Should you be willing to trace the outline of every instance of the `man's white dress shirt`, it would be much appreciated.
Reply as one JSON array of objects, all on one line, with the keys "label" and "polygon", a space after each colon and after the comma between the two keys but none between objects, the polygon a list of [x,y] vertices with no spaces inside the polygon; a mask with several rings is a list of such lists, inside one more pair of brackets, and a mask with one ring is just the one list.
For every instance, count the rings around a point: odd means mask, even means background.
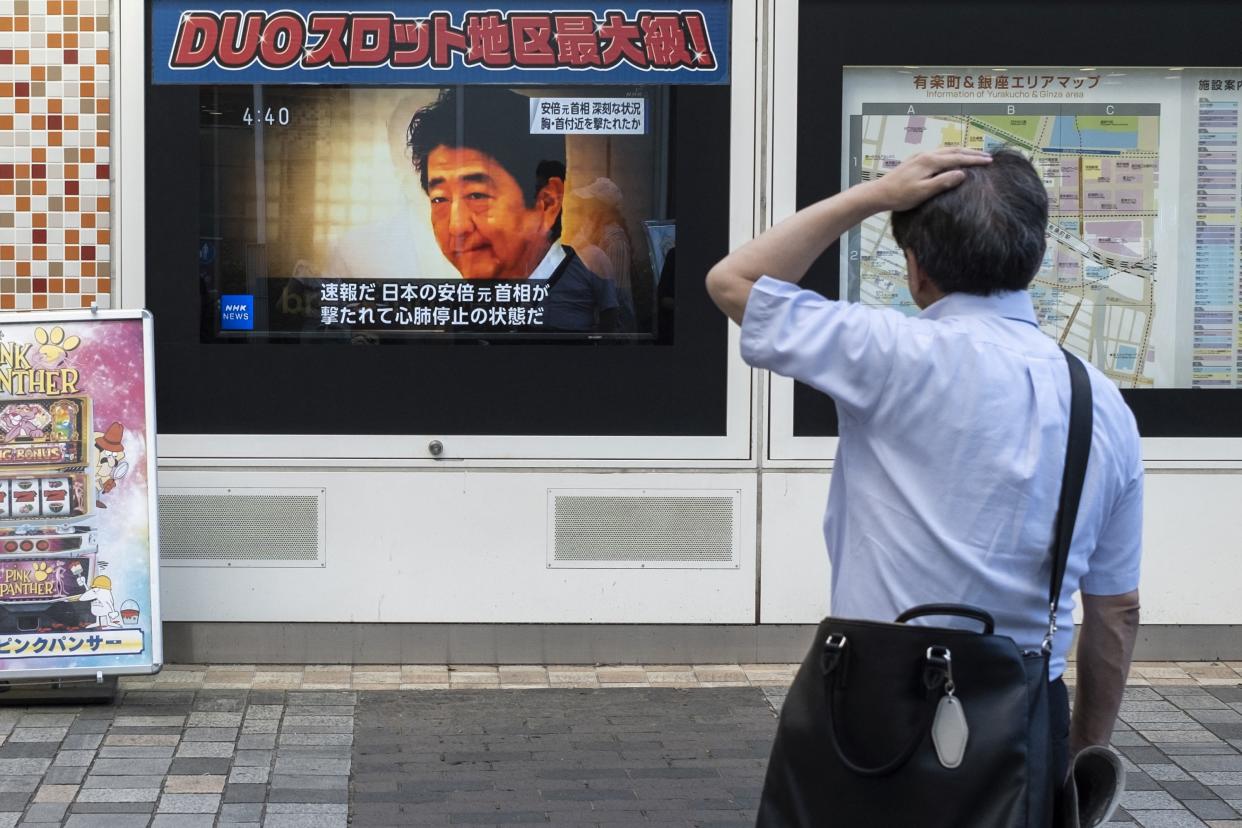
[{"label": "man's white dress shirt", "polygon": [[[958,293],[948,295],[914,317],[825,298],[786,282],[763,276],[753,288],[742,322],[742,355],[748,363],[802,381],[835,399],[841,428],[823,532],[832,566],[831,611],[834,616],[890,621],[907,608],[924,603],[961,603],[979,606],[994,615],[998,633],[1012,637],[1023,649],[1038,649],[1046,632],[1053,528],[1065,458],[1070,389],[1067,367],[1057,344],[1038,329],[1028,292],[1009,292],[987,297]],[[1091,366],[1094,424],[1088,470],[1062,591],[1050,676],[1061,675],[1072,636],[1073,592],[1112,596],[1138,589],[1141,548],[1142,472],[1139,438],[1132,414],[1113,383]]]}]

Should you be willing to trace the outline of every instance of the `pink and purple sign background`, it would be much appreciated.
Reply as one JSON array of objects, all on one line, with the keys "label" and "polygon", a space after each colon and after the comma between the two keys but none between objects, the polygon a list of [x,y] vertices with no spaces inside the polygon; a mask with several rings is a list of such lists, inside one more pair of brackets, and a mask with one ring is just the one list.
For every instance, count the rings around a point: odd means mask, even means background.
[{"label": "pink and purple sign background", "polygon": [[[39,350],[35,329],[41,328],[50,335],[57,326],[63,329],[62,344],[77,336],[81,342],[53,365],[79,371],[77,395],[91,398],[92,418],[88,474],[95,475],[99,452],[95,447],[95,434],[104,434],[115,421],[123,425],[124,460],[129,470],[106,494],[96,487],[96,496],[106,505],[78,523],[95,527],[97,535],[96,573],[110,578],[116,611],[137,605],[140,613],[138,626],[116,623],[115,629],[142,630],[144,642],[143,653],[121,655],[61,656],[16,659],[0,657],[0,675],[30,671],[109,670],[122,673],[127,666],[137,672],[150,672],[153,664],[154,580],[149,448],[152,444],[152,424],[148,404],[148,369],[143,318],[113,318],[109,315],[83,321],[70,321],[40,314],[38,321],[0,324],[3,343],[29,343],[32,367],[50,367]],[[0,644],[12,636],[0,632]]]}]

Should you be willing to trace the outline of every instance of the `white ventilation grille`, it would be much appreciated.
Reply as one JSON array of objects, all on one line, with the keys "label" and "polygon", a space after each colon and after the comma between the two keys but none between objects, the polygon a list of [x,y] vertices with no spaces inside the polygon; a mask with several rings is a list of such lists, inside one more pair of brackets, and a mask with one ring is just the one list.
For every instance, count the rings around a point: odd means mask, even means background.
[{"label": "white ventilation grille", "polygon": [[620,490],[590,491],[549,490],[549,568],[736,568],[738,544],[736,512],[740,497],[739,490],[683,491]]},{"label": "white ventilation grille", "polygon": [[182,566],[317,567],[325,564],[324,538],[325,532],[324,502],[325,490],[316,488],[163,488],[159,494],[160,556],[162,565]]}]

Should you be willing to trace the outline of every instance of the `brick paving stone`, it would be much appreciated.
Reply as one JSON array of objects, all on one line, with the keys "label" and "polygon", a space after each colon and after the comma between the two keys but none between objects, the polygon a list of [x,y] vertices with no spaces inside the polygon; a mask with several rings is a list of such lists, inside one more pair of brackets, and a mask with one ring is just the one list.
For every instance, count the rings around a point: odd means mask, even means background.
[{"label": "brick paving stone", "polygon": [[1223,801],[1215,799],[1199,800],[1184,800],[1183,804],[1193,813],[1202,820],[1225,820],[1238,819],[1240,814]]},{"label": "brick paving stone", "polygon": [[144,815],[114,814],[95,814],[71,814],[64,824],[64,828],[147,828],[151,817]]},{"label": "brick paving stone", "polygon": [[269,781],[271,771],[268,766],[237,766],[235,765],[229,775],[228,779],[230,783],[253,784],[265,783]]},{"label": "brick paving stone", "polygon": [[81,783],[86,774],[87,767],[51,767],[44,776],[44,781],[49,784],[77,784]]},{"label": "brick paving stone", "polygon": [[228,772],[231,762],[230,758],[175,758],[171,763],[168,772],[174,774],[186,775],[197,774],[220,774]]},{"label": "brick paving stone", "polygon": [[1129,812],[1143,828],[1206,828],[1205,824],[1190,812],[1185,810],[1151,811],[1136,810]]},{"label": "brick paving stone", "polygon": [[7,777],[12,776],[41,774],[52,764],[52,760],[47,758],[11,758],[9,759],[0,759],[0,776]]},{"label": "brick paving stone", "polygon": [[38,788],[43,777],[36,775],[21,775],[19,776],[0,777],[0,792],[32,792]]},{"label": "brick paving stone", "polygon": [[153,802],[158,799],[160,791],[158,787],[144,788],[123,788],[107,787],[105,788],[83,788],[79,793],[76,799],[77,802]]},{"label": "brick paving stone", "polygon": [[53,758],[61,746],[55,742],[14,742],[0,745],[0,758]]},{"label": "brick paving stone", "polygon": [[165,780],[164,793],[190,794],[216,794],[224,791],[225,777],[221,775],[169,775]]},{"label": "brick paving stone", "polygon": [[65,803],[73,801],[78,791],[78,785],[65,785],[45,784],[36,791],[32,801],[39,803]]},{"label": "brick paving stone", "polygon": [[58,743],[67,735],[68,727],[29,727],[17,726],[7,736],[7,742],[53,742]]},{"label": "brick paving stone", "polygon": [[212,828],[215,824],[215,814],[161,814],[157,813],[151,823],[150,828]]},{"label": "brick paving stone", "polygon": [[30,806],[25,813],[21,825],[33,825],[50,823],[58,826],[64,818],[69,806],[68,803],[40,803]]},{"label": "brick paving stone", "polygon": [[251,704],[246,708],[245,717],[248,720],[255,720],[278,719],[282,716],[285,708],[284,704],[259,704]]},{"label": "brick paving stone", "polygon": [[233,756],[235,750],[233,742],[185,742],[176,748],[175,757],[180,758],[228,758]]},{"label": "brick paving stone", "polygon": [[221,824],[256,823],[261,822],[263,810],[263,803],[237,803],[223,805],[220,811],[219,820]]},{"label": "brick paving stone", "polygon": [[221,802],[221,796],[212,794],[175,794],[165,793],[159,800],[157,811],[163,813],[190,814],[215,814],[219,809]]}]

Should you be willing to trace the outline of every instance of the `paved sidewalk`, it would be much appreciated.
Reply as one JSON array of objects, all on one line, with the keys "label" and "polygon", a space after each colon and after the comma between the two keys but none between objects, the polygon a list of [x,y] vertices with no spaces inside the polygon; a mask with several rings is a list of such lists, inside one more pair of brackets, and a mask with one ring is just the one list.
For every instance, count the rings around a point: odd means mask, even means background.
[{"label": "paved sidewalk", "polygon": [[[17,825],[118,826],[316,826],[560,824],[570,826],[732,826],[752,824],[778,709],[792,671],[791,666],[659,666],[663,668],[484,668],[419,668],[173,669],[155,679],[125,680],[118,702],[108,706],[0,708],[0,828]],[[1114,823],[1154,828],[1242,828],[1242,680],[1233,664],[1137,664],[1113,743],[1128,763],[1130,792]],[[263,688],[260,674],[297,673],[298,689]],[[374,681],[374,676],[432,676],[446,681]],[[522,681],[545,683],[524,692],[499,688]],[[398,685],[397,689],[357,690],[359,684]],[[344,684],[344,689],[306,689],[309,685]],[[563,680],[586,686],[549,686]],[[425,688],[401,692],[401,683]]]},{"label": "paved sidewalk", "polygon": [[[788,685],[798,665],[762,664],[585,666],[581,665],[446,666],[440,665],[216,665],[173,664],[155,676],[124,679],[123,687],[133,689],[380,690],[424,690],[486,688],[516,689],[538,687],[588,688],[601,687],[656,687],[695,688]],[[1242,662],[1135,662],[1128,683],[1136,686],[1189,685],[1242,685]],[[1072,661],[1065,675],[1067,682],[1073,682],[1075,671]]]}]

